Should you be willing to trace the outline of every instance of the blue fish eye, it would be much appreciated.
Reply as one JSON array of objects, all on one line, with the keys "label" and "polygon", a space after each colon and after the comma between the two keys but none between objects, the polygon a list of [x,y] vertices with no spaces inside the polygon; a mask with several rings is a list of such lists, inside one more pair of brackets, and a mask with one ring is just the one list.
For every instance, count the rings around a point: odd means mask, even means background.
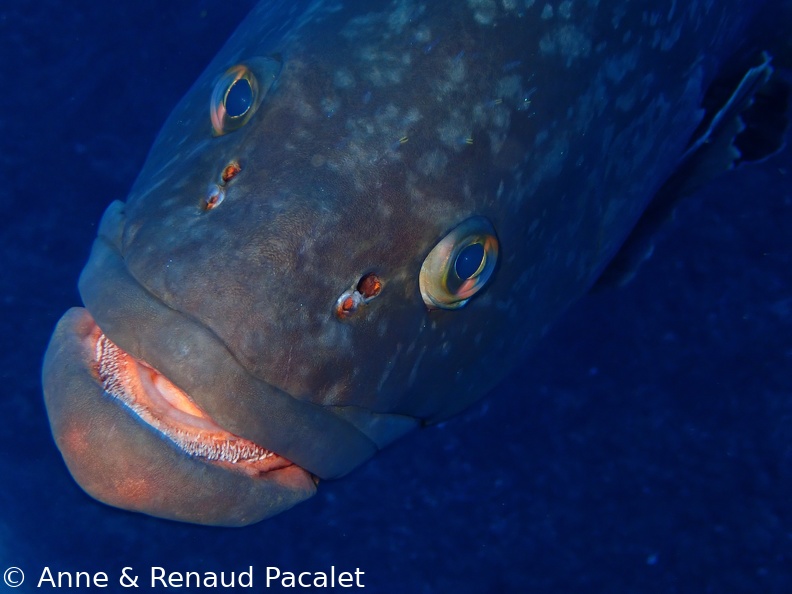
[{"label": "blue fish eye", "polygon": [[249,80],[242,78],[233,82],[226,93],[224,100],[227,115],[232,118],[240,117],[246,114],[253,102],[253,92]]},{"label": "blue fish eye", "polygon": [[264,97],[271,88],[281,69],[280,59],[270,58],[251,58],[244,63],[233,66],[220,76],[216,82],[210,100],[210,116],[214,136],[221,136],[240,128],[247,123],[260,106]]},{"label": "blue fish eye", "polygon": [[487,286],[493,274],[498,258],[499,246],[493,225],[483,216],[473,216],[454,227],[431,250],[424,260],[419,273],[419,288],[425,305],[430,309],[444,309],[451,310],[461,308],[474,296]]},{"label": "blue fish eye", "polygon": [[458,277],[463,280],[469,279],[475,276],[480,270],[484,262],[485,256],[484,246],[480,243],[476,242],[469,245],[462,249],[456,257],[455,266],[455,270]]}]

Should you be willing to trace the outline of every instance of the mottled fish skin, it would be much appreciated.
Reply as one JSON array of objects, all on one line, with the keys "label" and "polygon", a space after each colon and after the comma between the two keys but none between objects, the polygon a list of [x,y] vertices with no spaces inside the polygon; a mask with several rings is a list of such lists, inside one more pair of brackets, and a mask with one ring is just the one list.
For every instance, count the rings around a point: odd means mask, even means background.
[{"label": "mottled fish skin", "polygon": [[[709,83],[735,52],[753,50],[747,38],[753,13],[772,3],[752,1],[505,0],[266,2],[254,9],[167,120],[126,202],[109,206],[79,285],[86,309],[67,313],[53,337],[42,376],[54,435],[74,476],[89,493],[106,502],[163,517],[213,524],[243,525],[276,513],[313,493],[313,484],[292,470],[278,478],[247,478],[182,453],[105,393],[89,346],[96,326],[117,346],[165,375],[226,431],[263,446],[320,479],[342,476],[417,424],[445,419],[481,397],[533,346],[562,312],[589,289],[680,158],[703,115],[699,105]],[[472,217],[485,217],[495,230],[500,248],[496,270],[486,287],[459,310],[428,309],[419,291],[419,272],[427,255],[453,228]],[[246,125],[220,135],[213,132],[209,106],[216,85],[230,67],[258,61],[279,65],[275,81]],[[382,280],[382,293],[344,320],[336,316],[337,299],[370,272]],[[229,163],[238,163],[240,172],[226,184],[220,177]],[[161,463],[134,488],[134,472]],[[207,199],[220,188],[223,201],[207,210]],[[128,443],[128,448],[101,448],[104,439]],[[194,501],[188,494],[200,482],[206,493]],[[180,486],[178,502],[161,494]],[[211,513],[219,499],[233,502]],[[178,465],[178,479],[163,480]]]}]

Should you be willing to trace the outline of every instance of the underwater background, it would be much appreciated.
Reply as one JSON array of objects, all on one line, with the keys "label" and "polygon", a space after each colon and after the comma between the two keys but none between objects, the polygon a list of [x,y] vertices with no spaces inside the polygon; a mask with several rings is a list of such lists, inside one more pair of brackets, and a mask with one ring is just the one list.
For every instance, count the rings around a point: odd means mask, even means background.
[{"label": "underwater background", "polygon": [[364,571],[365,591],[389,593],[697,592],[792,593],[792,148],[767,162],[724,175],[685,203],[635,280],[623,289],[602,291],[585,298],[565,315],[531,356],[483,401],[451,421],[409,435],[342,480],[324,482],[314,498],[277,517],[244,529],[205,528],[160,520],[111,508],[89,499],[71,479],[50,436],[39,379],[42,356],[55,323],[67,308],[81,303],[75,286],[104,209],[113,199],[124,199],[162,122],[251,7],[253,0],[143,0],[108,3],[84,0],[0,3],[0,168],[0,258],[0,386],[0,572],[13,565],[25,571],[26,581],[16,592],[33,592],[41,570],[105,572],[113,584],[124,566],[143,576],[154,565],[170,571],[242,571],[254,566],[254,591],[263,591],[266,566],[288,571]]}]

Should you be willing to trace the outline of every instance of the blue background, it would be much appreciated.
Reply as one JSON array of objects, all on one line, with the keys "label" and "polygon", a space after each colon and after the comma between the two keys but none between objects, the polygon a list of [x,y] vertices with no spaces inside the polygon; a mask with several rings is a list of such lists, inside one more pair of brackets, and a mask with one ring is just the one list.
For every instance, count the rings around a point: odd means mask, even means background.
[{"label": "blue background", "polygon": [[30,591],[42,569],[106,571],[113,581],[125,565],[144,575],[153,564],[170,570],[235,571],[256,567],[255,591],[264,591],[263,574],[269,564],[291,571],[364,570],[366,591],[412,593],[581,592],[791,592],[792,583],[792,149],[770,161],[721,178],[686,202],[635,281],[629,287],[592,294],[568,312],[530,358],[482,402],[451,422],[410,435],[343,480],[321,484],[318,496],[289,512],[250,528],[229,530],[182,525],[115,510],[90,500],[71,480],[50,437],[40,390],[39,364],[54,324],[66,308],[81,303],[75,287],[104,207],[112,200],[124,198],[163,120],[254,2],[218,0],[108,3],[84,0],[0,3],[0,168],[0,304],[0,423],[0,567],[19,565],[29,576],[21,591]]}]

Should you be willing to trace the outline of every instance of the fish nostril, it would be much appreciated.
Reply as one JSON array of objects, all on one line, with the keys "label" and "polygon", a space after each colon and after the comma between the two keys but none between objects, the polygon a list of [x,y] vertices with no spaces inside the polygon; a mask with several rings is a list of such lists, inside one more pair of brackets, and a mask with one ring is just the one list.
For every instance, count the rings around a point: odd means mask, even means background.
[{"label": "fish nostril", "polygon": [[335,310],[336,314],[339,319],[346,319],[355,313],[363,302],[361,295],[356,291],[346,291],[337,301]]},{"label": "fish nostril", "polygon": [[370,273],[363,276],[357,284],[357,291],[367,300],[371,299],[379,295],[382,289],[382,282],[374,273]]},{"label": "fish nostril", "polygon": [[240,163],[234,160],[229,163],[223,170],[221,177],[222,183],[223,185],[228,183],[236,177],[241,171]]},{"label": "fish nostril", "polygon": [[357,283],[352,286],[340,296],[336,302],[335,309],[336,316],[340,319],[347,319],[357,312],[360,308],[376,297],[381,293],[383,286],[381,279],[375,273],[367,273],[360,278]]},{"label": "fish nostril", "polygon": [[225,191],[220,185],[213,184],[209,189],[206,196],[201,199],[200,208],[205,211],[211,210],[219,205],[223,200],[225,196]]},{"label": "fish nostril", "polygon": [[201,198],[200,206],[203,211],[211,210],[219,205],[225,197],[225,191],[226,185],[232,181],[241,171],[241,167],[238,161],[232,160],[226,165],[221,174],[219,183],[214,184],[210,184],[207,194]]}]

